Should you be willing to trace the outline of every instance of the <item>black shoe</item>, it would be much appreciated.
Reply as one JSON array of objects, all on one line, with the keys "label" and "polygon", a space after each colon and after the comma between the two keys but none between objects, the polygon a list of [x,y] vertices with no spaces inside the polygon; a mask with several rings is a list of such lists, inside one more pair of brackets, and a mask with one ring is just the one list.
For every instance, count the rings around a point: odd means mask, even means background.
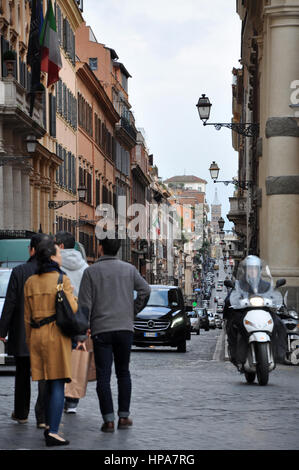
[{"label": "black shoe", "polygon": [[119,418],[118,425],[118,429],[127,429],[133,425],[133,423],[131,419],[127,418]]},{"label": "black shoe", "polygon": [[65,440],[61,441],[53,436],[50,436],[48,433],[45,437],[46,446],[60,446],[67,445],[71,442],[67,440]]},{"label": "black shoe", "polygon": [[114,431],[114,422],[104,422],[101,428],[101,431],[108,433],[113,433]]}]

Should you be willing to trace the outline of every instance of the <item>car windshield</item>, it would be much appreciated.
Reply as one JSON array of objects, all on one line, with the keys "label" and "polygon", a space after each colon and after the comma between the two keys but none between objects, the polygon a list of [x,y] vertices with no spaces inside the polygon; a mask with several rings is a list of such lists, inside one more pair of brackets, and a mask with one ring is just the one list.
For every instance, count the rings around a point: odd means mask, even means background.
[{"label": "car windshield", "polygon": [[178,300],[177,291],[174,289],[152,289],[151,292],[147,305],[148,306],[158,306],[163,307],[174,306],[178,306]]},{"label": "car windshield", "polygon": [[192,311],[190,312],[188,312],[188,317],[195,318],[197,317],[197,313]]},{"label": "car windshield", "polygon": [[8,285],[11,272],[12,271],[0,271],[0,298],[5,298],[7,290],[7,287]]}]

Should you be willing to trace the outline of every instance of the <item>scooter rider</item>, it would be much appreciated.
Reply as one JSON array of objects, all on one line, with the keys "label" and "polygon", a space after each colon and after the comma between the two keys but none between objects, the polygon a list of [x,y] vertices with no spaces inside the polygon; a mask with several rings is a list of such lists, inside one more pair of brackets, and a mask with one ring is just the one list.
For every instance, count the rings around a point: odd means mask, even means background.
[{"label": "scooter rider", "polygon": [[[246,333],[243,324],[245,313],[241,311],[235,311],[230,308],[230,296],[232,291],[231,289],[225,300],[223,317],[226,321],[226,331],[228,339],[228,343],[230,358],[231,362],[236,365],[242,361],[243,353],[246,354],[246,350],[241,347],[247,347],[246,341],[241,341],[238,345],[238,331],[244,339]],[[242,264],[244,268],[242,275],[239,279],[239,287],[250,295],[267,292],[271,288],[271,284],[261,278],[262,268],[262,261],[256,256],[250,255],[245,258]],[[274,324],[274,328],[272,340],[273,342],[276,360],[281,361],[283,360],[285,348],[287,347],[287,337],[285,327],[276,313],[271,313]]]}]

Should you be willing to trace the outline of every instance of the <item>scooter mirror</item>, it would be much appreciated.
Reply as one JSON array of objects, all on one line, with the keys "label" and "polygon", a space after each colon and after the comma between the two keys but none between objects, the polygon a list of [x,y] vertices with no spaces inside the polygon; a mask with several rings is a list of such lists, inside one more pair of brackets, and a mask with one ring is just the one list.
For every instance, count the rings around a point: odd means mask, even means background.
[{"label": "scooter mirror", "polygon": [[276,282],[276,288],[278,288],[286,284],[286,279],[282,278],[280,280],[279,278]]}]

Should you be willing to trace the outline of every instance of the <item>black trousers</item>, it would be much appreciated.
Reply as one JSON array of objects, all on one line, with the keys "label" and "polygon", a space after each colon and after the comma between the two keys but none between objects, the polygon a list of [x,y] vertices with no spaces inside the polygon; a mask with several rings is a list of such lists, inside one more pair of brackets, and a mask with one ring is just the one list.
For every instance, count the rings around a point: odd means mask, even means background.
[{"label": "black trousers", "polygon": [[[31,377],[30,360],[29,356],[17,356],[15,359],[16,365],[15,382],[14,405],[14,414],[17,419],[27,419],[29,414],[31,393]],[[45,412],[44,397],[45,381],[39,381],[38,386],[38,397],[35,406],[36,423],[45,423]]]}]

